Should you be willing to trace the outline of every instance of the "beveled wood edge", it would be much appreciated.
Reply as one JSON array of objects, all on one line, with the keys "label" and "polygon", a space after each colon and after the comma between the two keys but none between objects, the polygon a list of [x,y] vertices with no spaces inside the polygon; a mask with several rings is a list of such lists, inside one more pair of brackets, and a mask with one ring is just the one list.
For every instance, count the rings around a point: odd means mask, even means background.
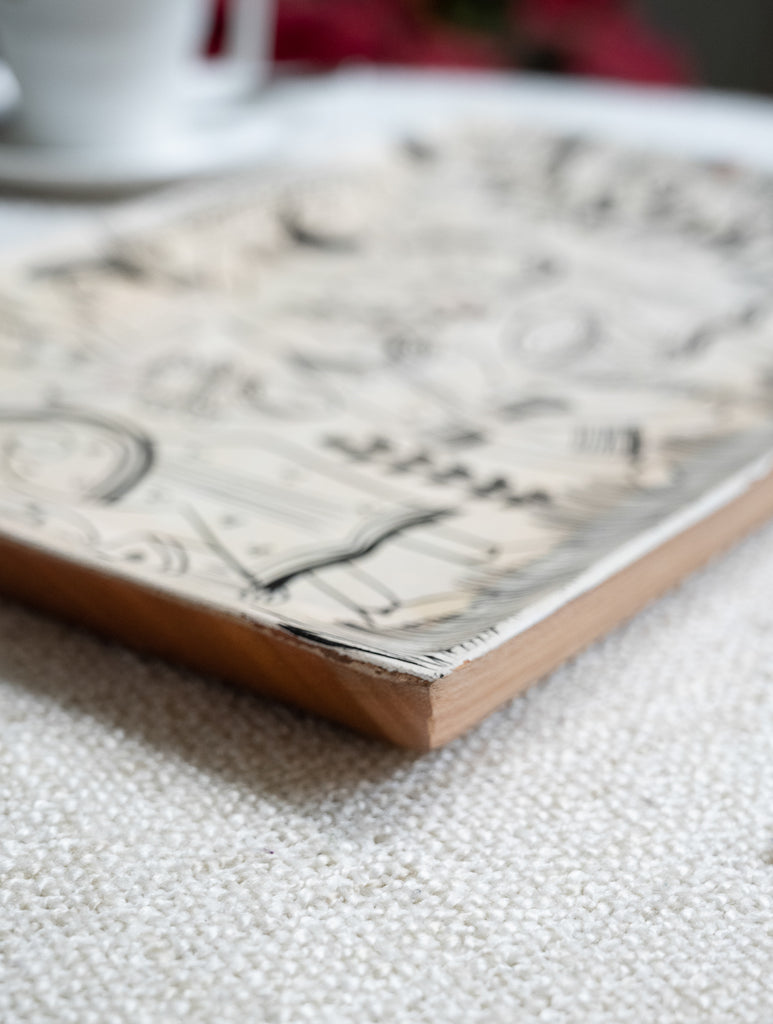
[{"label": "beveled wood edge", "polygon": [[298,706],[372,736],[415,749],[428,749],[427,725],[430,718],[429,684],[424,679],[366,664],[340,652],[237,614],[229,614],[136,581],[111,574],[0,533],[0,591],[17,600],[143,652],[155,655]]},{"label": "beveled wood edge", "polygon": [[610,630],[631,618],[640,610],[773,515],[773,472],[752,483],[744,493],[565,605],[545,619],[480,658],[467,662],[455,671],[431,684],[431,717],[428,729],[430,748],[441,746],[468,730],[497,707],[517,695]]},{"label": "beveled wood edge", "polygon": [[376,666],[239,615],[226,613],[133,580],[107,573],[0,533],[0,590],[12,598],[130,646],[285,701],[370,735],[412,749],[424,751],[444,745],[635,613],[773,514],[773,472],[753,484],[740,496],[499,647],[433,681]]}]

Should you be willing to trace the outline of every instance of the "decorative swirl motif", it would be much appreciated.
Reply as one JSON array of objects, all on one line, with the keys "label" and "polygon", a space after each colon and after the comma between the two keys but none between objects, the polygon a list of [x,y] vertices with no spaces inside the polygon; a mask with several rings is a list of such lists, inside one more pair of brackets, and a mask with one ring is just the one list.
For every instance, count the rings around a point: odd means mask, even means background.
[{"label": "decorative swirl motif", "polygon": [[60,408],[37,410],[0,409],[0,480],[14,490],[72,503],[89,502],[108,504],[120,500],[145,477],[153,464],[154,450],[150,437],[140,429],[99,414]]}]

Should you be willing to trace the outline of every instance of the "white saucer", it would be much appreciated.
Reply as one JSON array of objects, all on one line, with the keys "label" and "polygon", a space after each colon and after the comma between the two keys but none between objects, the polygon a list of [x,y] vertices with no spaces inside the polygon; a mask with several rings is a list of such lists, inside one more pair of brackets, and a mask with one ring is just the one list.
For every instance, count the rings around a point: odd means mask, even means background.
[{"label": "white saucer", "polygon": [[[10,115],[0,123],[0,186],[28,191],[66,193],[73,195],[106,194],[138,190],[193,176],[203,176],[260,162],[273,151],[278,134],[277,121],[266,111],[266,93],[261,92],[239,101],[202,104],[195,114],[191,111],[176,130],[165,138],[137,149],[67,148],[31,144],[15,137]],[[12,110],[7,83],[0,82],[0,109]]]}]

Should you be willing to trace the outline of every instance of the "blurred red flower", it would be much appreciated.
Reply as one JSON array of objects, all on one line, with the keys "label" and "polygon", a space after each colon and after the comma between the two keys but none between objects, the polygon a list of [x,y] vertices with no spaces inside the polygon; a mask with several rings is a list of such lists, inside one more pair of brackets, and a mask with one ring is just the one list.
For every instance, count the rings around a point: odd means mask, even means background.
[{"label": "blurred red flower", "polygon": [[[688,62],[676,45],[657,34],[625,0],[381,0],[278,0],[275,59],[318,69],[331,68],[345,62],[357,61],[442,67],[487,68],[517,67],[661,83],[681,83],[690,79]],[[218,13],[209,51],[216,52],[221,47],[228,0],[219,0]]]},{"label": "blurred red flower", "polygon": [[275,55],[277,59],[326,66],[355,60],[414,65],[489,67],[505,64],[494,40],[483,34],[466,33],[431,16],[424,3],[402,0],[281,0],[278,6]]},{"label": "blurred red flower", "polygon": [[539,51],[553,51],[560,56],[561,69],[569,73],[655,83],[683,83],[691,78],[686,56],[672,43],[661,37],[640,18],[624,0],[521,0],[512,5],[524,37]]}]

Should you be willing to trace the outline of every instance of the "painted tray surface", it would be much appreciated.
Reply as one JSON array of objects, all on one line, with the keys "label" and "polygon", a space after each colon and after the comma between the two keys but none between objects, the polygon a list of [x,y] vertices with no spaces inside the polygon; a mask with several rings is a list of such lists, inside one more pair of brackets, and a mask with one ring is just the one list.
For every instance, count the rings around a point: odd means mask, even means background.
[{"label": "painted tray surface", "polygon": [[8,269],[0,282],[0,532],[56,553],[347,651],[351,656],[433,679],[516,634],[735,493],[768,469],[773,442],[773,185],[764,174],[649,155],[585,139],[495,125],[470,127],[444,138],[407,140],[379,165],[237,182],[196,205],[104,239],[90,251]]}]

